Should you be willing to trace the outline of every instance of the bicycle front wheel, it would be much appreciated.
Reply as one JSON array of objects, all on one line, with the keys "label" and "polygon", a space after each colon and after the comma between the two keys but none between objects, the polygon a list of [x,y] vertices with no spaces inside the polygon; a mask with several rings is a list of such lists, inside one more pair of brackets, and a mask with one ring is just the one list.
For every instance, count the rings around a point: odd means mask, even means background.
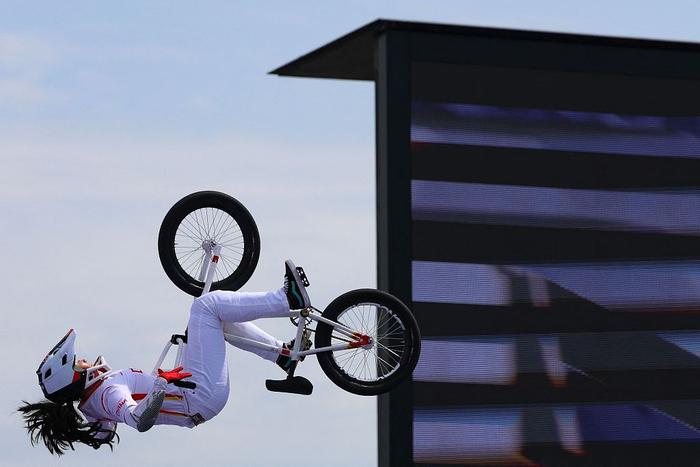
[{"label": "bicycle front wheel", "polygon": [[[421,347],[420,334],[416,321],[411,312],[400,300],[390,294],[372,289],[360,289],[345,293],[334,300],[324,311],[322,316],[370,337],[373,345],[366,347],[357,347],[319,353],[317,357],[322,370],[336,385],[352,393],[360,395],[376,395],[389,391],[410,376],[417,363]],[[349,338],[330,325],[320,322],[316,330],[315,347],[319,348],[351,342]]]},{"label": "bicycle front wheel", "polygon": [[203,264],[208,261],[207,249],[214,245],[220,245],[222,249],[211,290],[236,290],[243,286],[252,275],[256,267],[260,252],[260,241],[258,229],[249,211],[236,199],[224,193],[213,191],[201,191],[189,195],[178,201],[167,213],[162,223],[158,238],[158,250],[161,263],[167,275],[176,286],[190,295],[199,296],[205,284],[200,276]]}]

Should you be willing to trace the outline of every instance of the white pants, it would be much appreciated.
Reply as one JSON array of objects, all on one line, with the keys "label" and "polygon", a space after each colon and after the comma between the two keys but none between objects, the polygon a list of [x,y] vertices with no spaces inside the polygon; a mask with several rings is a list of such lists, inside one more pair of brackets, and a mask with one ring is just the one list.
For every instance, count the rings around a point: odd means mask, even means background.
[{"label": "white pants", "polygon": [[[285,316],[290,309],[283,289],[272,292],[252,293],[221,291],[212,292],[196,299],[191,307],[188,325],[188,342],[182,360],[184,371],[191,372],[193,376],[190,380],[197,384],[196,390],[183,389],[191,414],[199,413],[207,420],[218,414],[225,406],[229,393],[229,379],[224,336],[224,332],[278,346],[283,343],[248,321],[256,319]],[[268,360],[274,361],[279,354],[251,346],[235,344],[239,348],[253,352]]]}]

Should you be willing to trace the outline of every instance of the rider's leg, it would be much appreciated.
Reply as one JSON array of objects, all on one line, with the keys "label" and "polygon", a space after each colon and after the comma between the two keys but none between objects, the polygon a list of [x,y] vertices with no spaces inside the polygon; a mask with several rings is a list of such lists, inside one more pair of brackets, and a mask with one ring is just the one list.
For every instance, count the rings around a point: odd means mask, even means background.
[{"label": "rider's leg", "polygon": [[196,308],[202,308],[205,312],[217,317],[222,322],[234,323],[251,321],[262,318],[285,317],[289,311],[289,304],[283,289],[268,292],[246,292],[214,291],[196,299],[193,304],[192,311]]},{"label": "rider's leg", "polygon": [[188,341],[181,363],[185,370],[192,373],[191,381],[197,384],[196,390],[182,388],[189,407],[190,414],[200,413],[207,421],[218,414],[224,407],[229,393],[229,379],[226,355],[226,346],[223,336],[223,325],[219,318],[205,309],[202,304],[195,301],[191,308],[187,327]]},{"label": "rider's leg", "polygon": [[236,347],[253,353],[269,361],[275,361],[279,355],[277,352],[267,350],[239,341],[234,340],[227,337],[230,335],[236,336],[279,347],[283,347],[283,342],[275,338],[251,322],[243,322],[241,323],[224,323],[224,334],[227,342]]},{"label": "rider's leg", "polygon": [[187,327],[188,331],[188,342],[181,362],[186,371],[193,373],[191,380],[197,384],[196,390],[183,389],[191,414],[200,413],[206,421],[218,414],[225,406],[229,393],[229,378],[226,354],[226,344],[224,338],[224,321],[245,321],[265,317],[282,316],[289,310],[287,301],[283,291],[260,293],[245,293],[217,291],[198,298],[193,302]]},{"label": "rider's leg", "polygon": [[[241,323],[260,318],[285,316],[292,305],[308,306],[308,298],[291,262],[287,262],[287,286],[276,291],[261,293],[247,293],[219,291],[207,294],[195,300],[192,306],[188,323],[188,344],[184,353],[182,363],[186,370],[193,374],[192,379],[197,385],[196,390],[184,389],[191,413],[199,413],[207,420],[219,413],[226,403],[229,392],[229,382],[224,335],[224,323]],[[287,291],[302,292],[302,300],[295,301],[287,295]]]},{"label": "rider's leg", "polygon": [[291,261],[287,259],[285,266],[284,286],[276,291],[253,293],[222,291],[215,291],[204,295],[196,299],[193,307],[203,307],[206,312],[214,314],[223,322],[236,323],[251,321],[255,319],[286,316],[290,309],[297,309],[310,307],[310,300],[298,271]]}]

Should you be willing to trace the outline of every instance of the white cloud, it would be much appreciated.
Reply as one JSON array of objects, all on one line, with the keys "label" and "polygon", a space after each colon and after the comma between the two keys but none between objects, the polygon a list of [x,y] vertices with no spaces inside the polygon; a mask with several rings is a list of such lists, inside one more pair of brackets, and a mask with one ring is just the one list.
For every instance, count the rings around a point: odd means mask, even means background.
[{"label": "white cloud", "polygon": [[45,91],[41,89],[37,82],[31,79],[24,79],[23,78],[0,78],[0,104],[5,105],[11,105],[32,104],[41,101],[46,95]]},{"label": "white cloud", "polygon": [[55,42],[44,39],[38,36],[24,33],[4,32],[0,32],[0,70],[7,72],[25,73],[34,72],[45,69],[59,60],[60,52]]},{"label": "white cloud", "polygon": [[20,108],[41,102],[48,98],[50,94],[42,83],[50,69],[60,60],[61,53],[57,45],[35,35],[6,32],[0,32],[0,105],[11,108]]}]

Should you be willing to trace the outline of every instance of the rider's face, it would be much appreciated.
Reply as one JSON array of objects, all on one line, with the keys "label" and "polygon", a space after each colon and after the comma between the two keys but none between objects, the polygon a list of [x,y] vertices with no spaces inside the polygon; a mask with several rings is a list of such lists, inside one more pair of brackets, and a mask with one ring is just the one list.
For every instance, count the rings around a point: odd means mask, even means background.
[{"label": "rider's face", "polygon": [[91,367],[92,366],[88,361],[83,358],[76,360],[75,365],[74,365],[76,369],[87,369]]}]

